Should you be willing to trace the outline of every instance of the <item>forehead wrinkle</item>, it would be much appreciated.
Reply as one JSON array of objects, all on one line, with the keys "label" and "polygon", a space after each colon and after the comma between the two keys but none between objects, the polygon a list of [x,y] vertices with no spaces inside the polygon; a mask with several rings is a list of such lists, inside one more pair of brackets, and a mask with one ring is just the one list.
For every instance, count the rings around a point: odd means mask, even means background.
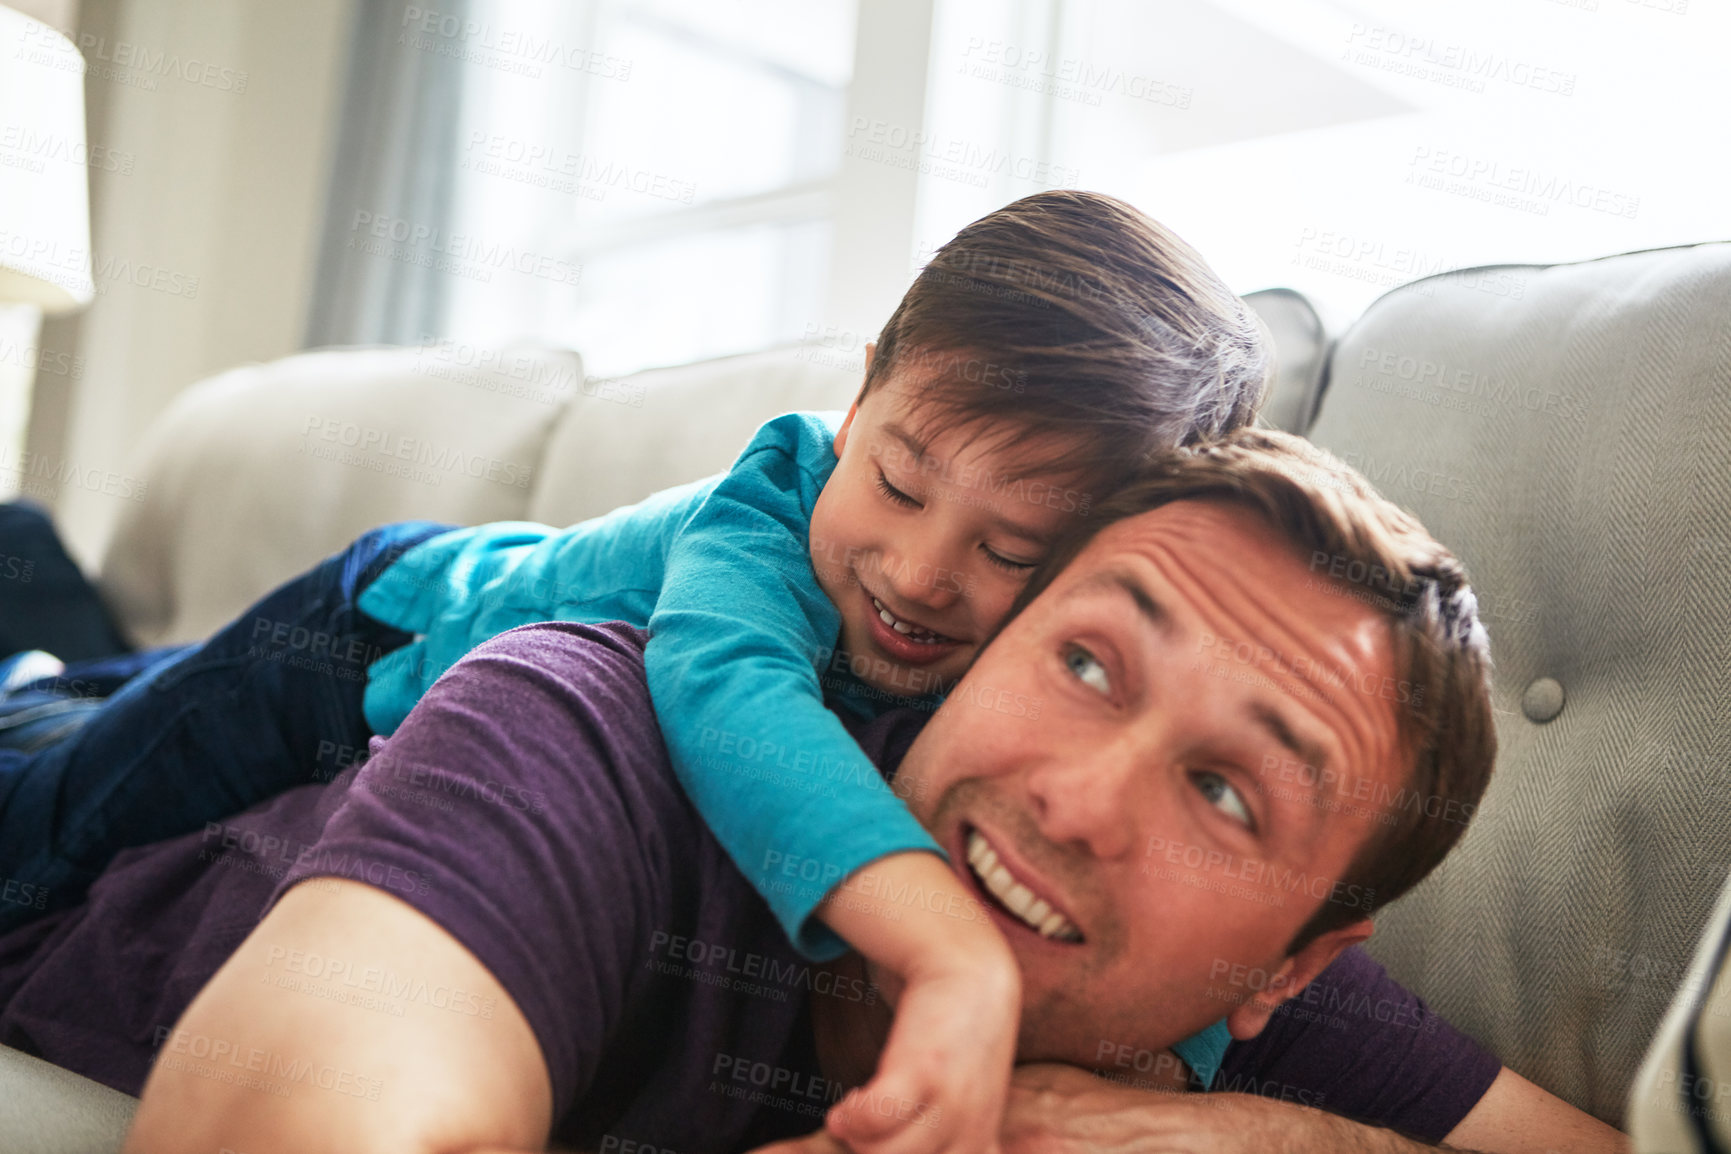
[{"label": "forehead wrinkle", "polygon": [[[1141,545],[1161,559],[1154,562],[1162,575],[1184,594],[1206,622],[1206,607],[1257,638],[1286,659],[1301,655],[1314,662],[1311,646],[1274,616],[1239,578],[1235,569],[1218,555],[1219,533],[1197,536],[1161,532],[1141,537]],[[1277,670],[1264,674],[1280,691],[1280,695],[1311,716],[1329,738],[1341,748],[1340,771],[1354,770],[1358,776],[1374,776],[1383,764],[1373,715],[1380,699],[1362,700],[1354,684],[1335,686],[1301,677],[1291,670]],[[1176,535],[1181,542],[1216,547],[1203,555],[1205,564],[1238,592],[1245,607],[1229,611],[1208,588],[1208,583],[1168,537]],[[1375,660],[1339,660],[1343,655],[1324,647],[1320,654],[1349,677],[1378,674]],[[1312,808],[1324,789],[1318,772],[1315,786],[1304,787]]]}]

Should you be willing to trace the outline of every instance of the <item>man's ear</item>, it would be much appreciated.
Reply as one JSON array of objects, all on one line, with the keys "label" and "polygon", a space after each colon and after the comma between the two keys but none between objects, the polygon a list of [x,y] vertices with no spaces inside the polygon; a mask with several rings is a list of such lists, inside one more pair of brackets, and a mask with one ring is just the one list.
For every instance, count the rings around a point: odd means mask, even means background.
[{"label": "man's ear", "polygon": [[1256,1037],[1266,1026],[1274,1012],[1288,1000],[1296,996],[1346,949],[1371,938],[1374,927],[1370,919],[1361,919],[1321,935],[1285,960],[1261,989],[1256,991],[1225,1018],[1232,1038],[1242,1041]]}]

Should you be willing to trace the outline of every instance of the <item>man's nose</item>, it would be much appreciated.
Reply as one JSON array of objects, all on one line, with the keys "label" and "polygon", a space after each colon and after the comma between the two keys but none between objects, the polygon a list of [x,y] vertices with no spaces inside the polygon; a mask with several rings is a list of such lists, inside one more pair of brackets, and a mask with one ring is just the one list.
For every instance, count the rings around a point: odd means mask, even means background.
[{"label": "man's nose", "polygon": [[1053,750],[1048,759],[1028,772],[1025,782],[1035,819],[1043,835],[1055,843],[1083,843],[1091,854],[1100,860],[1113,860],[1132,852],[1137,843],[1132,794],[1140,760],[1135,743],[1120,741],[1087,749]]}]

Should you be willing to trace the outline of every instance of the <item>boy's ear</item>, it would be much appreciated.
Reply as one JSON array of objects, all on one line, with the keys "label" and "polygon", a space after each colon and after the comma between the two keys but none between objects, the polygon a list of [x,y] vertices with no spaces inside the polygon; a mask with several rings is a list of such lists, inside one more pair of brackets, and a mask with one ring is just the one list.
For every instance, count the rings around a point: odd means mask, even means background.
[{"label": "boy's ear", "polygon": [[[837,434],[833,446],[836,457],[840,459],[844,450],[846,439],[858,409],[860,400],[863,395],[864,386],[863,379],[861,394],[857,396]],[[864,346],[865,352],[864,371],[868,376],[875,353],[876,345],[875,341],[867,341]]]},{"label": "boy's ear", "polygon": [[838,461],[842,456],[847,438],[859,407],[859,402],[857,398],[850,407],[843,422],[839,428],[833,442],[833,450]]},{"label": "boy's ear", "polygon": [[1274,1012],[1284,1003],[1297,995],[1346,949],[1371,938],[1374,927],[1370,919],[1361,919],[1321,935],[1294,954],[1285,959],[1266,984],[1228,1014],[1226,1020],[1231,1037],[1241,1041],[1256,1037],[1266,1026]]}]

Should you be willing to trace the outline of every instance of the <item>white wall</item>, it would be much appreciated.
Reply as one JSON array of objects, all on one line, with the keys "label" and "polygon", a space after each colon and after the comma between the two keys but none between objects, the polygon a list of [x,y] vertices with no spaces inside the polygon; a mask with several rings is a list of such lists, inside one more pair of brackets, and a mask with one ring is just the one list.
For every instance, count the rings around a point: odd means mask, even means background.
[{"label": "white wall", "polygon": [[116,171],[91,171],[92,241],[98,297],[83,315],[45,324],[41,346],[77,357],[78,374],[37,374],[23,487],[34,495],[58,487],[55,516],[73,554],[91,569],[129,492],[130,449],[141,432],[183,386],[238,363],[272,359],[297,350],[303,332],[349,30],[350,0],[298,0],[292,5],[243,0],[84,0],[75,39],[86,59],[89,140],[106,146]]}]

